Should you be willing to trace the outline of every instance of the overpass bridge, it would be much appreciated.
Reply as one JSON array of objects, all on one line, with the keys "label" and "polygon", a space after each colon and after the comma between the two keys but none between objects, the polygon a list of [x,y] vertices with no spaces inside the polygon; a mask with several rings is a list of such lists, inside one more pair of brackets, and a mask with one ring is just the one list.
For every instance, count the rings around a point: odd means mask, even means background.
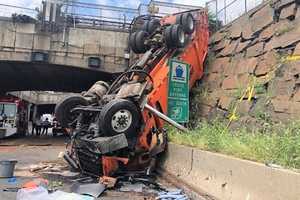
[{"label": "overpass bridge", "polygon": [[[149,5],[141,4],[137,9],[86,3],[75,1],[57,0],[45,0],[42,5],[42,9],[38,11],[34,9],[24,8],[16,6],[0,4],[0,8],[18,9],[30,11],[30,14],[8,14],[0,19],[0,93],[15,91],[46,91],[77,92],[88,89],[94,82],[99,80],[110,81],[118,74],[122,72],[129,66],[130,54],[128,47],[128,38],[132,20],[139,15],[153,13],[159,16],[165,15],[168,13],[159,13],[157,7],[163,8],[160,11],[167,11],[173,13],[196,8],[197,7],[183,5],[166,3],[157,1],[150,1]],[[16,10],[16,13],[20,13],[20,10]]]},{"label": "overpass bridge", "polygon": [[14,22],[8,18],[0,18],[0,28],[0,91],[40,90],[67,91],[79,91],[87,88],[98,80],[103,80],[107,81],[113,78],[113,74],[121,72],[125,70],[128,64],[127,42],[128,32],[123,29],[110,30],[87,28],[69,28],[64,32],[59,32],[41,31],[39,24],[33,23],[24,23]]}]

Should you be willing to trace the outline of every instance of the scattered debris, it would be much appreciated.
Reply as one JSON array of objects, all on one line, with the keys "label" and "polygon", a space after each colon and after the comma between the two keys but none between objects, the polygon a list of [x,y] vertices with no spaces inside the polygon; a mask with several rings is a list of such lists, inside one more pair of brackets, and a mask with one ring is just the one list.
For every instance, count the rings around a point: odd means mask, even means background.
[{"label": "scattered debris", "polygon": [[49,181],[45,179],[41,178],[36,178],[38,179],[35,179],[31,181],[25,183],[25,185],[24,183],[22,187],[26,189],[31,189],[41,187],[47,188],[49,183]]},{"label": "scattered debris", "polygon": [[41,186],[34,188],[24,188],[19,190],[17,194],[17,200],[94,200],[94,198],[89,196],[81,195],[73,193],[69,193],[61,191],[57,191],[53,193],[49,194],[47,189]]},{"label": "scattered debris", "polygon": [[144,191],[145,185],[140,183],[134,183],[136,184],[128,183],[123,183],[122,187],[120,189],[121,192],[133,192],[142,193]]},{"label": "scattered debris", "polygon": [[57,191],[49,195],[49,200],[94,200],[94,197],[83,195],[81,195],[73,193],[69,193],[61,191]]},{"label": "scattered debris", "polygon": [[281,166],[276,164],[270,163],[265,163],[265,165],[271,168],[279,169],[283,169],[285,168]]},{"label": "scattered debris", "polygon": [[48,190],[53,191],[57,190],[58,189],[64,185],[65,184],[61,181],[50,181],[48,185]]},{"label": "scattered debris", "polygon": [[47,189],[41,186],[37,187],[31,188],[25,188],[21,189],[17,192],[17,196],[16,200],[48,200],[49,194]]},{"label": "scattered debris", "polygon": [[71,187],[71,191],[78,194],[93,196],[93,197],[97,198],[105,191],[106,187],[105,185],[99,183],[87,184],[82,184],[76,183]]},{"label": "scattered debris", "polygon": [[189,200],[189,197],[185,194],[184,194],[182,190],[176,190],[168,192],[163,192],[159,193],[159,196],[155,199],[158,200]]},{"label": "scattered debris", "polygon": [[106,186],[108,188],[112,188],[116,185],[117,179],[115,178],[103,176],[99,178],[101,179],[100,180],[99,182]]}]

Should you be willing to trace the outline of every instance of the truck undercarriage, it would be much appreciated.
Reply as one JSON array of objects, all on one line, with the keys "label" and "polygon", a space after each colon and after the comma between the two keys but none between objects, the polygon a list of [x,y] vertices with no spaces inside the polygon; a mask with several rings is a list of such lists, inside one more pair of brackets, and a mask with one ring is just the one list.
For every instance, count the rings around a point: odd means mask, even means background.
[{"label": "truck undercarriage", "polygon": [[[163,124],[167,122],[185,131],[183,126],[170,119],[167,115],[168,93],[168,77],[169,73],[168,60],[175,59],[190,64],[189,81],[190,88],[203,75],[203,64],[207,53],[208,39],[208,26],[207,11],[201,9],[172,15],[159,19],[152,17],[147,20],[143,20],[141,27],[134,23],[134,27],[129,39],[129,45],[134,53],[138,55],[138,59],[128,70],[123,73],[110,84],[102,81],[97,82],[86,92],[81,95],[71,96],[63,100],[57,105],[55,113],[57,119],[64,127],[68,127],[72,138],[64,157],[72,167],[92,176],[115,176],[120,173],[144,173],[149,174],[154,166],[156,157],[165,150],[167,141],[167,134]],[[142,18],[137,18],[136,22],[140,22]]]}]

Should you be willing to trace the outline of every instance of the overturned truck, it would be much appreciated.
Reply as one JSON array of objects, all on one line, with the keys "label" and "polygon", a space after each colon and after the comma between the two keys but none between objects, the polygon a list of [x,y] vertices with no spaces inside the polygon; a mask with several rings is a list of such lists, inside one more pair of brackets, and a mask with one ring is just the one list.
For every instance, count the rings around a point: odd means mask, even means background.
[{"label": "overturned truck", "polygon": [[68,97],[59,103],[56,108],[55,113],[58,120],[63,126],[70,128],[71,140],[64,157],[73,168],[80,169],[83,173],[95,176],[115,176],[120,173],[137,172],[149,173],[155,163],[156,156],[165,150],[166,144],[166,132],[163,124],[167,122],[181,129],[185,129],[181,125],[167,117],[168,91],[168,76],[169,72],[168,61],[173,59],[190,64],[189,79],[190,88],[203,75],[203,65],[208,49],[208,40],[209,36],[207,11],[203,8],[160,18],[149,16],[141,16],[136,19],[129,40],[129,45],[138,58],[136,62],[110,84],[102,81],[97,82],[86,92],[81,95]]}]

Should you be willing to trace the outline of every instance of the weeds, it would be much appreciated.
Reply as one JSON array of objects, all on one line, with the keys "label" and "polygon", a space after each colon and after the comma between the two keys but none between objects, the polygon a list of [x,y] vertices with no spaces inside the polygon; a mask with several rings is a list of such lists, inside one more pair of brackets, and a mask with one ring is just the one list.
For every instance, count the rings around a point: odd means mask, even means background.
[{"label": "weeds", "polygon": [[227,129],[225,124],[217,121],[212,123],[201,122],[196,129],[185,134],[179,132],[171,128],[169,132],[169,140],[175,143],[199,148],[204,150],[223,153],[244,159],[266,163],[271,163],[280,165],[289,168],[295,168],[300,169],[300,122],[293,122],[287,125],[278,124],[271,129],[269,129],[264,133],[256,131],[250,132],[243,128],[233,131]]}]

